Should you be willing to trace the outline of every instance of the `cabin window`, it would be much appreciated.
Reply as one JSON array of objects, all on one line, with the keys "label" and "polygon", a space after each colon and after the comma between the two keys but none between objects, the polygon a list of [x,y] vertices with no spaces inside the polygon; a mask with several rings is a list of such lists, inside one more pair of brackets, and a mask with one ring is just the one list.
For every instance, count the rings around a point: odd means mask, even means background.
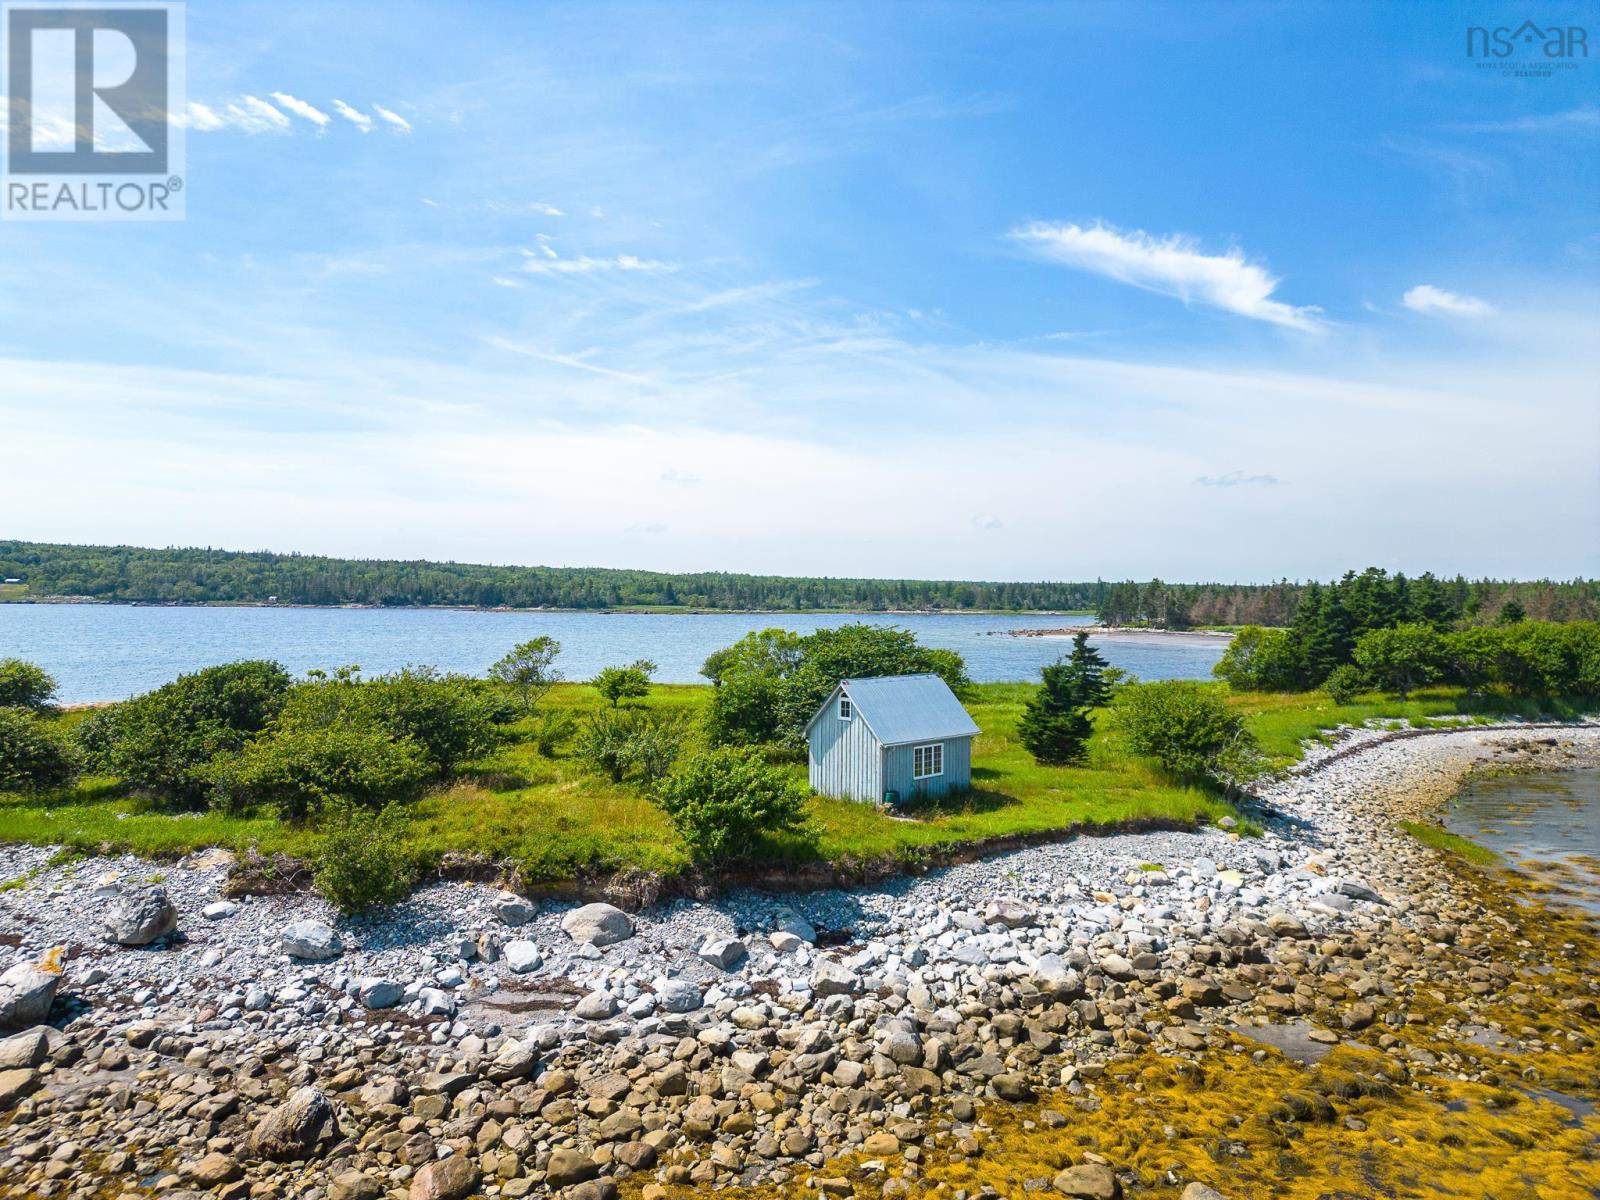
[{"label": "cabin window", "polygon": [[933,744],[915,747],[913,751],[913,778],[918,780],[940,776],[943,772],[943,743]]},{"label": "cabin window", "polygon": [[838,715],[840,720],[845,721],[850,721],[853,716],[853,709],[851,701],[846,697],[841,696],[838,703]]}]

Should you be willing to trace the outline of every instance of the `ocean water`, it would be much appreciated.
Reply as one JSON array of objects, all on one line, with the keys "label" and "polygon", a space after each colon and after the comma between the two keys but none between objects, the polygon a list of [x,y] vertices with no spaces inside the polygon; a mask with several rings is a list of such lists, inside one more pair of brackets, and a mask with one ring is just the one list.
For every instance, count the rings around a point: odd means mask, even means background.
[{"label": "ocean water", "polygon": [[[553,636],[564,645],[558,665],[568,679],[589,679],[602,667],[648,658],[657,663],[660,682],[705,682],[697,672],[708,654],[754,630],[778,626],[803,633],[857,621],[909,629],[925,644],[961,652],[974,679],[981,682],[1027,680],[1068,648],[1067,638],[1006,637],[1007,630],[1060,628],[1091,623],[1088,618],[1026,615],[936,615],[624,614],[452,610],[0,604],[0,655],[36,661],[58,677],[62,704],[117,700],[153,688],[184,672],[242,658],[273,658],[294,673],[356,663],[369,675],[416,663],[479,676],[516,643],[541,634]],[[1096,640],[1107,661],[1144,679],[1206,678],[1222,652],[1224,640],[1132,634]]]},{"label": "ocean water", "polygon": [[1447,829],[1490,848],[1505,857],[1508,862],[1556,889],[1556,897],[1600,914],[1600,769],[1483,776],[1473,781],[1452,803],[1444,820]]}]

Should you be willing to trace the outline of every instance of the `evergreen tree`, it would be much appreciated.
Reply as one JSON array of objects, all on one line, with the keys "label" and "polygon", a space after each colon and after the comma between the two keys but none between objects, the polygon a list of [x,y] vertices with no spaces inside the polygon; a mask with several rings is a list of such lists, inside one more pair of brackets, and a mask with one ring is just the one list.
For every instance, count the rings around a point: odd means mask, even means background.
[{"label": "evergreen tree", "polygon": [[1069,765],[1082,759],[1092,728],[1085,709],[1078,701],[1076,683],[1069,660],[1062,660],[1041,668],[1041,686],[1027,704],[1018,726],[1019,740],[1041,765]]},{"label": "evergreen tree", "polygon": [[1099,652],[1088,644],[1089,636],[1085,630],[1074,634],[1073,647],[1067,663],[1069,682],[1076,707],[1087,708],[1103,707],[1110,700],[1111,688],[1104,678],[1104,672],[1109,665]]}]

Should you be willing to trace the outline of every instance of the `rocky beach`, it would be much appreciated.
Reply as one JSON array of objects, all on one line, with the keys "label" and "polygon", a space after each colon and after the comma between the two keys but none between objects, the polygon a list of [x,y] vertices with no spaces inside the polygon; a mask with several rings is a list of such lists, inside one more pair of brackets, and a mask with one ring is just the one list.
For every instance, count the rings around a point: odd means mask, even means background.
[{"label": "rocky beach", "polygon": [[0,1023],[0,1197],[303,1197],[307,1200],[448,1200],[464,1196],[665,1197],[719,1190],[772,1196],[1182,1196],[1186,1199],[1424,1194],[1420,1180],[1460,1180],[1456,1195],[1568,1197],[1600,1194],[1593,1101],[1600,1095],[1600,946],[1591,917],[1550,903],[1531,880],[1467,866],[1397,830],[1399,820],[1430,821],[1473,769],[1559,769],[1600,764],[1600,725],[1345,731],[1245,804],[1261,836],[1225,829],[1076,838],[852,891],[734,893],[627,913],[606,903],[543,903],[481,884],[437,883],[373,917],[344,920],[309,892],[240,895],[231,856],[212,852],[172,863],[60,856],[37,847],[0,847]]}]

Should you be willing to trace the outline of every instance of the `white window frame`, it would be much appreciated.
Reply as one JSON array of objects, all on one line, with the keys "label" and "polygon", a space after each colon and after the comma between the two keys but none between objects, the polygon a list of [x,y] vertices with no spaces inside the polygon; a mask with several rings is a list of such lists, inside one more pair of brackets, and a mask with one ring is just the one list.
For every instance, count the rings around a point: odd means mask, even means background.
[{"label": "white window frame", "polygon": [[838,718],[842,721],[849,721],[853,720],[853,704],[848,696],[840,695],[838,702]]},{"label": "white window frame", "polygon": [[[936,742],[913,747],[913,779],[918,781],[943,776],[943,742]],[[934,769],[928,769],[931,759]]]}]

